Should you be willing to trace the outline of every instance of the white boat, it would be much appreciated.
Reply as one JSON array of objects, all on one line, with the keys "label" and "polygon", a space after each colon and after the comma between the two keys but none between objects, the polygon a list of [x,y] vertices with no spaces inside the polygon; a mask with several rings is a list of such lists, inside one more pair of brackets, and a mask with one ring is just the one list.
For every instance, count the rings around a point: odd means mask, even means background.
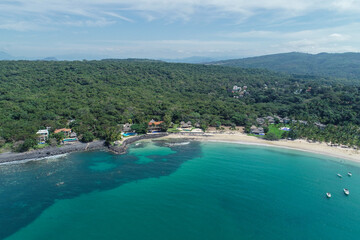
[{"label": "white boat", "polygon": [[326,194],[327,198],[331,198],[332,194],[331,196],[331,193],[327,192]]},{"label": "white boat", "polygon": [[342,175],[338,173],[337,176],[340,178],[342,178]]},{"label": "white boat", "polygon": [[348,176],[352,176],[352,173],[350,172],[348,172]]},{"label": "white boat", "polygon": [[349,193],[350,193],[348,189],[343,189],[345,195],[349,195]]}]

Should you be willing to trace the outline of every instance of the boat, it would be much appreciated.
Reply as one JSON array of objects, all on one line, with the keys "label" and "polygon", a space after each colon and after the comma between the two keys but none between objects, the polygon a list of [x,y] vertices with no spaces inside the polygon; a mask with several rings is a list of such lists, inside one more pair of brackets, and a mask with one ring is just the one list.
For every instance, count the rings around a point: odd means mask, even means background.
[{"label": "boat", "polygon": [[352,173],[350,172],[348,172],[348,176],[352,176]]},{"label": "boat", "polygon": [[331,193],[327,192],[326,194],[327,198],[331,198],[332,194],[331,196]]},{"label": "boat", "polygon": [[345,195],[349,195],[349,190],[347,189],[343,189]]},{"label": "boat", "polygon": [[342,175],[338,173],[337,176],[340,178],[342,178]]}]

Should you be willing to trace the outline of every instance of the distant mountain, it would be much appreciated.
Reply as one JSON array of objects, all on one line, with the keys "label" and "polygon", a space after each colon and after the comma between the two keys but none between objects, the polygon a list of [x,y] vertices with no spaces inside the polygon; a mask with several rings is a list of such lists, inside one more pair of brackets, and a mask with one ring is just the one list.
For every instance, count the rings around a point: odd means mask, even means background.
[{"label": "distant mountain", "polygon": [[360,53],[328,53],[310,54],[294,52],[289,53],[277,54],[248,58],[228,60],[214,62],[208,63],[212,65],[217,65],[250,68],[259,68],[288,73],[306,75],[313,75],[331,77],[354,79],[360,79]]},{"label": "distant mountain", "polygon": [[208,57],[194,56],[192,57],[183,58],[173,59],[160,59],[160,60],[171,63],[190,63],[195,64],[211,62],[217,61],[225,58],[214,58]]},{"label": "distant mountain", "polygon": [[57,61],[59,60],[55,57],[47,57],[43,59],[41,60],[43,61]]},{"label": "distant mountain", "polygon": [[14,58],[14,57],[7,53],[2,51],[0,51],[0,60],[13,60]]}]

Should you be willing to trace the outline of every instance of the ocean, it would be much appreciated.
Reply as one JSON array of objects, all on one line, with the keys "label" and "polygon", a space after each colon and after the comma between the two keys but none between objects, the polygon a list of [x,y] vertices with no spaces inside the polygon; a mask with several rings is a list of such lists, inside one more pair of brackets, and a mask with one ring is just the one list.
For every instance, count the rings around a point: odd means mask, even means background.
[{"label": "ocean", "polygon": [[[196,239],[337,239],[360,239],[360,166],[352,162],[294,150],[229,143],[205,142],[178,140],[167,141],[153,140],[133,144],[126,155],[114,155],[105,151],[74,153],[61,157],[23,163],[0,165],[0,239],[16,240],[71,239],[175,240]],[[344,195],[343,188],[347,188],[351,191],[349,197]],[[332,198],[326,199],[325,192],[332,192]],[[353,173],[352,177],[346,176],[349,171]],[[337,173],[343,174],[342,178],[337,177]]]}]

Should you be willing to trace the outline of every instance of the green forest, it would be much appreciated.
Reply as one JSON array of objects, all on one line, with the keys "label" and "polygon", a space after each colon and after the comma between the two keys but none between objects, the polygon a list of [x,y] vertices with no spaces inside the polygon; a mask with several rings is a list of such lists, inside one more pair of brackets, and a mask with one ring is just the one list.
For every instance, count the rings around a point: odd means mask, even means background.
[{"label": "green forest", "polygon": [[210,63],[211,64],[226,66],[249,68],[258,68],[293,74],[329,77],[342,79],[343,82],[359,82],[360,76],[360,53],[327,53],[311,54],[295,52],[285,53],[238,59],[227,60]]},{"label": "green forest", "polygon": [[[70,125],[84,141],[90,141],[95,138],[104,139],[112,132],[117,131],[120,124],[130,122],[135,124],[133,128],[141,132],[150,119],[164,120],[167,125],[171,122],[190,121],[200,123],[203,129],[209,126],[247,126],[256,125],[256,118],[271,115],[325,124],[327,128],[321,129],[311,124],[304,125],[293,124],[292,138],[298,137],[352,146],[360,146],[360,86],[355,84],[344,84],[340,81],[323,77],[307,77],[295,75],[275,73],[267,70],[235,68],[219,66],[188,64],[177,64],[146,60],[104,60],[94,61],[0,61],[0,147],[8,143],[20,143],[29,146],[36,144],[36,131],[49,126],[53,129],[67,127],[70,121]],[[233,91],[233,86],[239,86],[247,91]]]}]

